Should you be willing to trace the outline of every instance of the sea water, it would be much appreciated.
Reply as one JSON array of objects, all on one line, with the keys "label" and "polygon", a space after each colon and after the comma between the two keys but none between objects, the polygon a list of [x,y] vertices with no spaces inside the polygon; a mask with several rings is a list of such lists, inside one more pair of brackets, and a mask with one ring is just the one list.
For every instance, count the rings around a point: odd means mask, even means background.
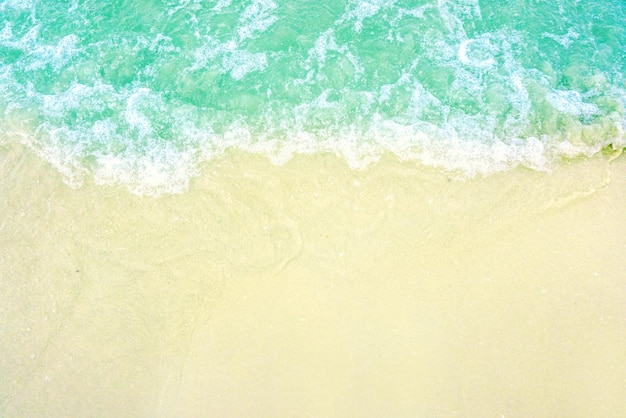
[{"label": "sea water", "polygon": [[203,161],[215,160],[230,148],[263,154],[279,165],[298,153],[332,152],[343,156],[351,168],[365,167],[385,153],[467,175],[490,174],[520,165],[544,171],[563,158],[592,155],[608,147],[619,150],[626,146],[626,4],[621,0],[367,0],[109,0],[0,0],[0,145],[21,142],[61,172],[67,184],[78,187],[88,178],[99,184],[122,185],[134,193],[154,195],[184,191]]}]

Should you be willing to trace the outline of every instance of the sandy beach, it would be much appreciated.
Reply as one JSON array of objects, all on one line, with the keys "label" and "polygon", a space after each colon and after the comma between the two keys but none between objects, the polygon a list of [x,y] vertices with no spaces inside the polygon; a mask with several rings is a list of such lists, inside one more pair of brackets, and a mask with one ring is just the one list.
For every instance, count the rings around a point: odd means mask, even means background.
[{"label": "sandy beach", "polygon": [[20,146],[6,146],[0,154],[0,414],[5,417],[240,417],[244,416],[387,417],[614,417],[626,415],[626,200],[626,158],[607,155],[564,163],[550,174],[519,168],[490,176],[471,179],[387,157],[361,171],[350,170],[343,160],[332,155],[297,156],[284,166],[275,166],[262,156],[233,153],[205,164],[187,193],[156,198],[135,196],[122,189],[88,183],[75,190],[65,185],[57,171]]}]

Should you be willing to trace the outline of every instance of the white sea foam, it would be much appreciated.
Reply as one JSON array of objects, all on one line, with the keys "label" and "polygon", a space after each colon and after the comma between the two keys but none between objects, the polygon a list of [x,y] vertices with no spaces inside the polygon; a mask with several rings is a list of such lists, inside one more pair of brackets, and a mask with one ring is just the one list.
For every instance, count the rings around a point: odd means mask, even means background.
[{"label": "white sea foam", "polygon": [[268,63],[266,53],[262,52],[253,53],[242,49],[238,49],[237,43],[233,40],[222,43],[214,39],[209,37],[204,45],[197,49],[194,54],[195,60],[189,70],[192,71],[209,68],[217,64],[222,73],[229,73],[232,78],[239,81],[249,73],[255,71],[262,71],[266,68]]},{"label": "white sea foam", "polygon": [[151,120],[149,116],[145,114],[142,108],[146,105],[150,107],[155,105],[155,102],[158,103],[158,98],[151,94],[150,90],[146,88],[141,88],[134,91],[132,95],[126,100],[126,108],[124,112],[124,118],[130,127],[137,130],[139,134],[139,139],[153,134],[153,128]]},{"label": "white sea foam", "polygon": [[50,66],[53,70],[58,71],[68,63],[74,56],[80,52],[78,35],[72,34],[68,35],[62,38],[55,44],[48,45],[39,42],[39,37],[40,25],[35,25],[25,34],[17,40],[13,34],[11,22],[7,22],[0,33],[0,45],[11,48],[20,50],[28,54],[28,63],[25,68],[29,71],[32,71]]},{"label": "white sea foam", "polygon": [[382,8],[387,8],[393,6],[396,2],[396,0],[371,0],[367,1],[363,1],[357,2],[356,7],[348,11],[341,17],[337,20],[336,25],[348,21],[354,20],[354,30],[359,33],[363,27],[363,21],[368,18],[377,15]]},{"label": "white sea foam", "polygon": [[223,68],[230,74],[233,79],[240,80],[247,74],[254,71],[263,71],[267,66],[267,55],[264,53],[253,53],[243,50],[235,50],[228,54],[224,55],[222,63]]},{"label": "white sea foam", "polygon": [[437,0],[437,8],[448,30],[459,37],[466,38],[464,26],[464,22],[482,19],[480,6],[477,0]]},{"label": "white sea foam", "polygon": [[[196,36],[204,40],[203,45],[196,49],[194,53],[194,61],[188,71],[196,71],[209,68],[218,65],[221,72],[230,74],[233,79],[240,80],[251,72],[262,71],[269,65],[266,52],[251,52],[241,47],[249,39],[253,39],[273,25],[278,18],[272,13],[277,9],[277,5],[271,0],[254,0],[240,13],[235,33],[230,40],[223,41],[209,35],[201,36],[196,32]],[[230,1],[220,0],[212,10],[219,13],[222,9],[230,6]]]},{"label": "white sea foam", "polygon": [[4,27],[3,28],[0,32],[0,43],[5,46],[9,46],[12,38],[13,37],[12,28],[12,23],[10,22],[6,22]]},{"label": "white sea foam", "polygon": [[[200,129],[194,125],[194,109],[187,107],[167,108],[160,95],[146,88],[128,88],[117,92],[112,86],[100,83],[90,86],[74,83],[64,92],[56,94],[41,94],[30,88],[27,94],[40,103],[47,120],[37,127],[32,134],[20,135],[21,141],[44,159],[56,167],[70,186],[78,188],[89,176],[99,184],[124,185],[133,193],[153,195],[181,192],[185,190],[191,177],[197,175],[199,162],[214,155],[210,151],[217,148],[206,145],[206,141],[211,133],[210,127],[205,126]],[[103,111],[111,107],[122,109],[122,118],[78,121],[68,125],[64,120],[68,114]],[[157,120],[164,121],[170,126],[168,135],[172,141],[164,141],[155,124]]]},{"label": "white sea foam", "polygon": [[180,47],[175,46],[171,37],[164,35],[162,33],[158,33],[152,37],[142,36],[137,37],[137,44],[136,48],[146,48],[151,51],[156,52],[160,54],[164,54],[172,52],[176,52],[180,51]]},{"label": "white sea foam", "polygon": [[469,39],[461,42],[459,46],[458,53],[459,60],[464,64],[483,68],[489,67],[495,65],[495,60],[493,57],[485,58],[472,58],[468,57],[468,49],[469,45],[474,43],[477,41],[474,39]]},{"label": "white sea foam", "polygon": [[62,118],[64,115],[73,110],[78,110],[82,108],[89,108],[101,111],[105,109],[108,103],[101,99],[103,96],[114,94],[114,90],[109,86],[101,83],[97,83],[93,86],[88,86],[78,83],[73,83],[67,91],[53,95],[41,94],[42,111],[50,118]]},{"label": "white sea foam", "polygon": [[551,33],[544,32],[542,35],[545,38],[549,38],[560,44],[567,49],[580,37],[580,34],[573,29],[574,28],[569,28],[567,33],[563,35],[558,35]]},{"label": "white sea foam", "polygon": [[437,98],[427,91],[418,80],[411,80],[411,86],[412,90],[411,99],[407,111],[408,115],[412,118],[418,119],[422,116],[424,109],[431,105],[435,105],[445,113],[449,113],[449,107],[445,105]]},{"label": "white sea foam", "polygon": [[214,6],[212,10],[217,12],[221,12],[224,8],[226,8],[230,6],[232,2],[232,0],[218,0],[216,5]]},{"label": "white sea foam", "polygon": [[51,65],[57,71],[71,60],[79,51],[78,45],[79,43],[79,37],[73,34],[71,34],[64,37],[54,46],[48,46],[42,47],[41,52],[34,50],[42,55],[42,60],[48,61]]},{"label": "white sea foam", "polygon": [[[325,67],[327,56],[329,52],[335,52],[346,58],[352,65],[354,69],[354,79],[357,81],[364,72],[364,68],[360,63],[358,57],[351,51],[349,46],[345,44],[338,44],[335,38],[334,31],[332,28],[322,33],[316,40],[313,48],[308,51],[308,56],[302,66],[309,71],[313,70],[320,71]],[[310,73],[305,80],[295,80],[295,84],[305,84],[310,83],[313,73]]]},{"label": "white sea foam", "polygon": [[109,185],[124,184],[135,194],[157,196],[164,193],[180,193],[187,189],[191,178],[198,175],[198,160],[194,153],[181,151],[166,145],[152,149],[134,159],[130,159],[124,155],[104,154],[99,157],[94,173],[94,179],[97,184],[105,184]]},{"label": "white sea foam", "polygon": [[27,9],[34,10],[35,2],[37,0],[5,0],[0,3],[0,11],[4,11],[7,9]]},{"label": "white sea foam", "polygon": [[251,4],[240,14],[237,31],[238,37],[238,42],[241,42],[248,38],[254,38],[259,32],[263,32],[275,23],[279,19],[271,13],[276,10],[277,6],[272,0],[253,0]]},{"label": "white sea foam", "polygon": [[591,116],[600,113],[598,106],[593,103],[588,103],[583,101],[583,98],[579,91],[571,90],[556,90],[551,92],[547,93],[546,98],[553,107],[561,112],[574,115]]},{"label": "white sea foam", "polygon": [[[144,136],[144,141],[137,141],[120,134],[119,122],[108,120],[97,121],[91,125],[68,127],[56,127],[47,122],[41,125],[32,138],[27,136],[24,142],[42,157],[57,167],[71,186],[77,187],[88,177],[92,177],[98,184],[123,185],[136,194],[154,195],[184,192],[191,177],[198,175],[201,162],[219,157],[226,149],[233,148],[265,155],[277,164],[284,164],[296,154],[310,154],[320,152],[330,152],[342,156],[352,169],[362,169],[375,162],[386,152],[390,152],[402,159],[457,172],[464,176],[487,175],[521,165],[538,170],[549,170],[555,158],[562,156],[592,155],[610,143],[624,147],[624,120],[617,121],[620,138],[610,138],[590,145],[542,137],[510,138],[505,141],[488,134],[485,121],[479,124],[471,119],[458,118],[441,126],[424,123],[404,124],[376,115],[367,129],[350,125],[327,131],[309,132],[301,128],[286,128],[281,136],[276,136],[270,127],[260,134],[241,122],[236,122],[222,134],[213,133],[209,126],[193,126],[187,113],[173,115],[173,119],[180,127],[175,134],[186,139],[186,144],[177,146],[157,137],[141,105],[151,106],[156,98],[150,92],[141,90],[130,93],[124,122]],[[325,93],[313,101],[318,108],[336,108],[336,104],[329,102]],[[466,138],[470,135],[487,135],[482,142]],[[81,102],[67,99],[66,105],[74,106]],[[91,156],[91,163],[87,165],[82,161],[85,156]],[[99,145],[94,149],[94,138],[98,138]],[[77,94],[82,94],[81,88],[76,87]],[[420,100],[420,93],[415,93],[416,100]],[[311,109],[300,109],[304,113]]]}]

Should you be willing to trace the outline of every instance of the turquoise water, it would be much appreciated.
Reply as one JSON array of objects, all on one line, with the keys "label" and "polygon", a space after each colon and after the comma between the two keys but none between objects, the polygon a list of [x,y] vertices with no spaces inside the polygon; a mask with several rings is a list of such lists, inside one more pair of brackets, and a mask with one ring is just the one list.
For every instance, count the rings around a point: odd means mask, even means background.
[{"label": "turquoise water", "polygon": [[69,185],[77,186],[90,177],[103,184],[120,184],[141,195],[184,191],[202,161],[217,158],[230,147],[265,154],[278,164],[286,161],[295,153],[333,152],[344,156],[351,167],[363,167],[390,151],[405,159],[473,175],[494,173],[520,165],[540,170],[549,169],[556,159],[595,154],[605,147],[626,147],[626,3],[622,0],[418,0],[314,0],[117,0],[0,0],[0,144],[22,142],[60,170]]}]

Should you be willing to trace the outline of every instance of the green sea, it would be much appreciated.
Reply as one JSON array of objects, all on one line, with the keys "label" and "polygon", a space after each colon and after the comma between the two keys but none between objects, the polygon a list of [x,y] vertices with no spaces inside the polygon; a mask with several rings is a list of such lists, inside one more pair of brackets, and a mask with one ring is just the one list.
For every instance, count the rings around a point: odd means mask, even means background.
[{"label": "green sea", "polygon": [[606,148],[622,150],[626,145],[626,3],[622,0],[317,0],[108,0],[0,0],[0,146],[20,142],[59,170],[68,184],[77,188],[88,178],[99,184],[120,185],[137,194],[183,193],[203,162],[218,159],[229,149],[260,153],[281,165],[295,154],[334,153],[343,156],[351,168],[363,168],[386,154],[470,176],[491,174],[521,165],[536,170],[547,170],[562,159],[592,156]]}]

